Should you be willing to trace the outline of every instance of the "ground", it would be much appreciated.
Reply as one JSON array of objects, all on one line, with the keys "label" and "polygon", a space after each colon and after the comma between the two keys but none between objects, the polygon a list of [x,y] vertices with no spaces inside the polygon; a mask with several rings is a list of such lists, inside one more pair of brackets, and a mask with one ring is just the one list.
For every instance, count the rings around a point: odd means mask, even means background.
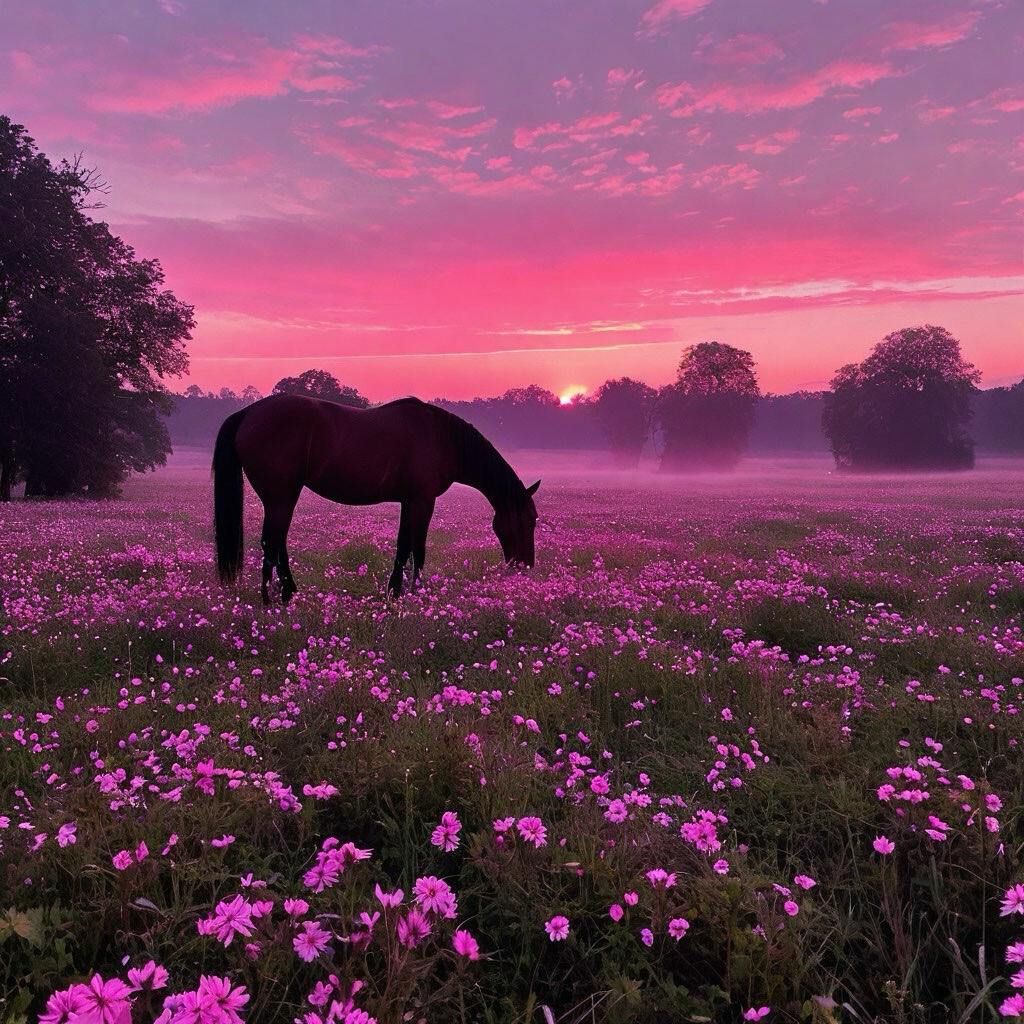
[{"label": "ground", "polygon": [[[0,1020],[84,1020],[263,1021],[633,1021],[724,1020],[979,1021],[1016,1013],[1024,947],[1021,709],[1024,704],[1024,468],[984,460],[976,473],[903,479],[835,476],[824,462],[752,463],[739,476],[678,481],[549,467],[539,494],[538,566],[525,573],[502,566],[483,498],[457,489],[439,503],[423,588],[393,603],[384,598],[398,516],[393,508],[347,509],[304,496],[289,544],[300,593],[288,608],[259,606],[256,503],[247,495],[248,567],[237,588],[223,589],[213,573],[207,458],[178,457],[167,471],[129,482],[123,501],[0,505],[0,1009]],[[524,475],[540,476],[526,453],[515,458]]]}]

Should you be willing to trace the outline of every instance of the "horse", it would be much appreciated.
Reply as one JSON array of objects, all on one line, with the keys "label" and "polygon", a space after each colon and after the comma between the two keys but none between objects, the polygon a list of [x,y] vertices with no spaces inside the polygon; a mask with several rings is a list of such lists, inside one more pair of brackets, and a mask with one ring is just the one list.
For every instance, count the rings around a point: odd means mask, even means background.
[{"label": "horse", "polygon": [[414,588],[426,559],[426,538],[437,498],[457,482],[478,489],[494,508],[493,528],[507,563],[533,567],[535,554],[534,538],[537,515],[534,499],[540,480],[527,487],[493,445],[471,424],[438,406],[407,397],[371,409],[358,409],[310,397],[273,394],[227,417],[218,431],[213,458],[215,535],[217,567],[222,583],[234,583],[243,564],[243,472],[265,508],[261,541],[263,554],[261,596],[265,605],[270,602],[270,586],[276,568],[284,605],[298,590],[289,566],[287,536],[295,507],[303,487],[334,502],[355,506],[397,501],[401,508],[394,565],[387,588],[392,597],[401,596],[406,563],[412,554]]}]

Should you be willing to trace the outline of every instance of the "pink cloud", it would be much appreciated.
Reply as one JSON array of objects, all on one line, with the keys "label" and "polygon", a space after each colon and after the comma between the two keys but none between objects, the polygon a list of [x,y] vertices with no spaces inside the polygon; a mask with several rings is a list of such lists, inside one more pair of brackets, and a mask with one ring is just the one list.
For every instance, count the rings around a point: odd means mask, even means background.
[{"label": "pink cloud", "polygon": [[710,37],[705,37],[698,46],[696,54],[712,65],[732,67],[750,67],[780,59],[784,56],[784,52],[777,42],[767,36],[747,33],[742,33],[716,43]]},{"label": "pink cloud", "polygon": [[620,89],[630,86],[635,89],[641,88],[646,82],[643,76],[643,71],[636,69],[629,69],[622,67],[617,67],[609,70],[607,74],[607,84],[614,89]]},{"label": "pink cloud", "polygon": [[695,177],[693,183],[695,187],[716,189],[737,186],[747,189],[754,187],[760,179],[760,172],[746,163],[730,164],[720,164],[711,166],[698,173]]},{"label": "pink cloud", "polygon": [[698,88],[689,83],[664,84],[655,91],[656,102],[677,117],[687,117],[696,112],[721,110],[748,114],[774,110],[795,109],[806,106],[837,90],[857,90],[892,76],[897,72],[888,63],[859,60],[836,60],[817,70],[780,83],[770,82],[750,84],[735,82],[727,82],[705,88]]},{"label": "pink cloud", "polygon": [[882,108],[879,106],[871,107],[857,107],[844,111],[842,116],[846,119],[853,120],[860,120],[872,117],[881,113]]},{"label": "pink cloud", "polygon": [[302,93],[339,92],[353,88],[354,80],[340,72],[343,60],[370,56],[381,48],[354,48],[343,40],[327,36],[299,36],[288,46],[278,47],[256,40],[240,42],[232,47],[205,47],[181,53],[167,68],[138,67],[132,70],[117,70],[100,75],[100,86],[85,99],[90,108],[98,112],[159,115],[183,111],[205,111],[234,104],[247,99],[268,99],[294,90]]},{"label": "pink cloud", "polygon": [[643,37],[650,37],[659,34],[669,22],[688,18],[695,15],[704,9],[710,4],[711,0],[658,0],[655,4],[643,13],[636,33]]},{"label": "pink cloud", "polygon": [[750,152],[760,155],[778,155],[788,148],[800,135],[799,131],[795,129],[790,129],[784,131],[776,132],[748,143],[738,145],[737,150],[745,152]]},{"label": "pink cloud", "polygon": [[981,11],[970,10],[952,14],[943,19],[931,22],[918,22],[912,21],[894,22],[885,29],[883,35],[883,52],[898,51],[908,51],[949,46],[968,37],[981,16]]}]

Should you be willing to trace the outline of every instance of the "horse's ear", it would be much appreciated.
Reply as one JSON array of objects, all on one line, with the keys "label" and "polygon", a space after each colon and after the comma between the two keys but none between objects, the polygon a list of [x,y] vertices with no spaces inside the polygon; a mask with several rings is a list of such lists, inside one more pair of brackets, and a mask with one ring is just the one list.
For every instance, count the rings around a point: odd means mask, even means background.
[{"label": "horse's ear", "polygon": [[542,481],[538,480],[534,483],[526,488],[526,495],[532,497],[536,493]]}]

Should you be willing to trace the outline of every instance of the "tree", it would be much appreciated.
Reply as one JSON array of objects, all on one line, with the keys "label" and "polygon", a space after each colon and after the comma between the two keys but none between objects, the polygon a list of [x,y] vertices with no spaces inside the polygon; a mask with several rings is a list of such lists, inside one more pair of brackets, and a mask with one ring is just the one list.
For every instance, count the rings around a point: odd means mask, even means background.
[{"label": "tree", "polygon": [[661,467],[667,471],[707,470],[733,468],[742,456],[747,446],[760,393],[751,353],[720,342],[702,342],[685,350],[680,363],[676,382],[662,389],[658,397],[657,414],[664,443]]},{"label": "tree", "polygon": [[182,374],[188,365],[184,346],[193,325],[192,309],[163,288],[163,275],[158,261],[138,259],[131,247],[89,217],[90,199],[99,186],[95,173],[67,160],[53,166],[20,125],[0,116],[0,391],[5,399],[0,408],[0,500],[6,500],[17,476],[25,478],[26,494],[47,496],[87,491],[94,496],[115,493],[126,474],[163,464],[171,447],[163,417],[171,405],[163,379]]},{"label": "tree", "polygon": [[241,402],[247,405],[259,401],[262,397],[261,393],[254,385],[247,385],[242,391],[240,397]]},{"label": "tree", "polygon": [[634,468],[638,463],[643,447],[649,435],[656,391],[648,385],[628,377],[605,381],[598,390],[592,400],[593,409],[607,438],[616,463],[624,468]]},{"label": "tree", "polygon": [[310,369],[294,377],[288,377],[280,379],[271,391],[275,395],[296,395],[321,399],[356,408],[364,409],[369,407],[370,402],[353,387],[341,384],[334,375],[327,371],[318,369]]},{"label": "tree", "polygon": [[941,327],[927,325],[902,329],[885,337],[862,363],[845,365],[836,372],[825,400],[822,424],[838,467],[857,470],[886,469],[939,469],[970,468],[974,461],[974,444],[967,430],[980,373],[962,358],[959,341]]}]

